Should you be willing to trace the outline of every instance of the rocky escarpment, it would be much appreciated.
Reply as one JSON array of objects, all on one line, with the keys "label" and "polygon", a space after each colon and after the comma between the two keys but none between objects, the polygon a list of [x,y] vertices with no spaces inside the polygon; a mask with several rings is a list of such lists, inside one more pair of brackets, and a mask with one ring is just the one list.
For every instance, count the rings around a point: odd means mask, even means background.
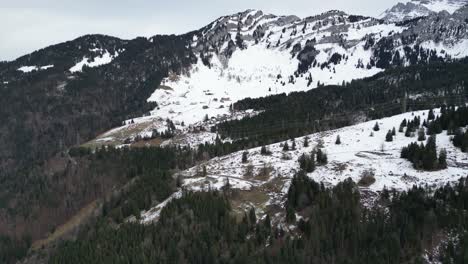
[{"label": "rocky escarpment", "polygon": [[401,22],[409,20],[420,17],[424,17],[435,14],[441,12],[447,12],[452,15],[456,10],[468,4],[468,0],[413,0],[406,3],[397,3],[396,5],[382,13],[379,17],[380,18],[388,22]]}]

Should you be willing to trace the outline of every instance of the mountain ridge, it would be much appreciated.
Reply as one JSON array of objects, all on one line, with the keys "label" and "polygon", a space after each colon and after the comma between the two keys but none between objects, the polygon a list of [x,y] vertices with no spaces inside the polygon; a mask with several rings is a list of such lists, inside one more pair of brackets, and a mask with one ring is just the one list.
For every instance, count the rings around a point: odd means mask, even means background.
[{"label": "mountain ridge", "polygon": [[420,17],[424,17],[435,14],[441,12],[449,12],[447,13],[452,14],[457,10],[468,4],[468,1],[464,0],[412,0],[404,3],[400,2],[385,11],[380,15],[378,17],[386,21],[391,22],[402,22],[408,20],[414,19]]}]

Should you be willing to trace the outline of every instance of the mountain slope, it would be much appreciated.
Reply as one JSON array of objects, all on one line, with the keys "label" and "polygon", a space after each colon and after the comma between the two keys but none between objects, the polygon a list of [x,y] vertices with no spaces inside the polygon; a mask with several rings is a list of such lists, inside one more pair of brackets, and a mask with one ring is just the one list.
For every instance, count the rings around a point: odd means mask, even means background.
[{"label": "mountain slope", "polygon": [[[428,116],[428,111],[414,111],[335,130],[327,131],[265,146],[270,154],[263,154],[260,147],[241,151],[228,155],[212,159],[188,170],[180,172],[179,176],[184,178],[184,189],[199,191],[211,189],[222,189],[229,181],[230,188],[243,191],[243,197],[239,198],[242,202],[234,209],[241,212],[249,208],[253,204],[262,214],[282,205],[286,196],[292,177],[301,170],[298,161],[302,154],[310,155],[314,149],[321,148],[328,156],[328,163],[322,166],[318,165],[315,171],[306,174],[311,178],[326,185],[335,185],[350,178],[355,182],[359,182],[364,175],[371,175],[375,180],[371,185],[360,188],[368,191],[379,192],[385,189],[403,191],[410,189],[415,185],[420,186],[427,185],[432,188],[441,187],[448,183],[454,183],[466,175],[468,167],[468,156],[452,144],[450,135],[445,131],[437,135],[437,150],[446,149],[447,155],[448,169],[436,171],[423,171],[415,169],[410,162],[400,157],[401,149],[412,142],[421,143],[416,136],[406,137],[404,132],[397,132],[392,141],[387,143],[385,137],[388,131],[398,127],[404,119],[409,120],[419,117],[424,121]],[[143,222],[150,222],[158,219],[160,210],[172,199],[180,197],[180,191],[166,201],[143,214]],[[372,130],[376,123],[379,123],[380,131]],[[200,176],[202,167],[206,170],[206,176]],[[338,135],[342,141],[340,145],[335,144]],[[243,162],[243,154],[247,152],[247,160]],[[434,110],[435,116],[440,115],[440,110]],[[304,146],[305,137],[309,142],[308,146]],[[284,144],[289,144],[289,149],[285,151]]]},{"label": "mountain slope", "polygon": [[467,29],[465,21],[468,15],[466,8],[459,10],[452,15],[446,14],[432,15],[426,18],[406,24],[388,24],[376,19],[349,15],[339,11],[332,11],[317,16],[300,19],[294,16],[280,16],[268,15],[256,10],[252,10],[221,18],[194,34],[192,44],[195,55],[200,59],[183,74],[173,74],[163,80],[161,88],[156,90],[148,100],[159,104],[158,108],[151,112],[152,115],[173,120],[177,123],[193,124],[205,117],[229,116],[229,108],[232,103],[247,97],[256,98],[268,95],[306,90],[325,84],[337,84],[374,75],[386,68],[443,61],[466,57],[468,54]]},{"label": "mountain slope", "polygon": [[[0,107],[0,115],[2,119],[0,126],[0,180],[2,184],[0,195],[2,202],[0,209],[0,233],[18,240],[28,236],[34,241],[43,237],[55,227],[64,223],[69,218],[94,199],[104,196],[126,182],[118,181],[105,173],[97,173],[86,170],[87,164],[76,163],[68,154],[69,147],[81,144],[133,116],[140,116],[154,107],[145,101],[169,70],[175,71],[192,62],[193,57],[186,46],[183,38],[175,36],[158,36],[150,41],[146,39],[137,39],[123,43],[118,55],[108,64],[95,68],[86,67],[79,71],[72,73],[68,70],[87,57],[100,57],[87,48],[82,53],[78,48],[70,50],[66,47],[81,47],[82,39],[40,51],[30,58],[25,57],[6,65],[5,75],[8,80],[8,84],[0,84],[1,95],[0,102],[4,107]],[[24,65],[33,66],[41,66],[46,64],[54,64],[52,68],[24,73],[16,70]],[[60,51],[77,54],[73,57],[57,55]],[[114,44],[101,47],[110,53]],[[101,170],[105,165],[97,163]]]},{"label": "mountain slope", "polygon": [[[350,15],[340,11],[332,11],[306,18],[270,15],[257,10],[250,10],[220,18],[202,29],[178,36],[158,36],[126,40],[100,35],[90,35],[43,49],[10,62],[0,63],[0,104],[5,107],[0,108],[0,180],[2,184],[0,196],[4,206],[0,208],[0,223],[6,228],[19,223],[16,230],[9,228],[4,232],[20,237],[34,229],[32,239],[43,237],[55,224],[60,224],[88,202],[81,194],[82,185],[73,185],[78,189],[68,194],[52,191],[70,182],[75,174],[62,173],[69,166],[68,151],[71,146],[80,145],[108,130],[119,126],[125,121],[125,125],[104,135],[109,140],[114,132],[131,128],[125,136],[133,140],[141,133],[163,132],[170,127],[183,132],[196,130],[197,125],[259,114],[263,110],[238,112],[230,106],[242,99],[300,91],[321,87],[319,94],[325,90],[324,84],[340,84],[370,76],[393,67],[425,64],[442,61],[448,62],[468,55],[465,48],[467,37],[467,11],[463,8],[452,14],[436,14],[417,20],[396,24],[369,17]],[[375,90],[376,101],[390,94],[393,101],[402,98],[401,91]],[[328,106],[339,105],[341,93],[346,87],[330,86],[330,90],[337,102],[322,101]],[[466,82],[453,87],[442,87],[437,91],[458,94],[466,89]],[[96,184],[108,177],[104,174],[93,174],[88,184]],[[114,186],[107,181],[95,196],[109,192]],[[17,208],[27,208],[31,215],[19,215]],[[56,215],[56,222],[48,223],[47,215]],[[200,142],[204,135],[216,136],[207,132],[193,141]],[[45,212],[43,217],[35,217],[40,212]]]},{"label": "mountain slope", "polygon": [[401,22],[406,20],[410,20],[415,18],[428,16],[436,13],[443,12],[447,12],[452,15],[455,11],[468,4],[468,0],[414,0],[404,3],[399,3],[387,10],[378,17],[389,22]]}]

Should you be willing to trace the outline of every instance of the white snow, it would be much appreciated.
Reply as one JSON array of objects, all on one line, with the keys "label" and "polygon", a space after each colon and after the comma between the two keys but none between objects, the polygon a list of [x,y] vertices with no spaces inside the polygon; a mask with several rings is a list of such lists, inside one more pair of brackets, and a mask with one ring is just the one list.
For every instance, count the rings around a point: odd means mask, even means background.
[{"label": "white snow", "polygon": [[463,58],[468,56],[468,40],[466,39],[453,43],[444,44],[440,43],[436,43],[432,40],[421,43],[421,47],[432,50],[436,50],[439,56],[442,56],[447,55],[455,59]]},{"label": "white snow", "polygon": [[117,54],[113,56],[107,51],[105,53],[99,56],[90,59],[86,57],[83,58],[82,61],[78,62],[76,65],[69,69],[69,71],[73,73],[77,72],[81,72],[84,66],[91,67],[91,68],[100,66],[105,65],[111,63],[114,58],[118,56],[118,54]]},{"label": "white snow", "polygon": [[[392,142],[385,142],[385,134],[394,127],[398,130],[399,125],[404,118],[411,120],[416,116],[420,116],[422,121],[426,118],[428,111],[419,111],[397,115],[392,117],[367,122],[331,131],[308,135],[310,147],[303,147],[304,137],[295,139],[297,149],[286,152],[282,151],[281,142],[267,146],[268,150],[273,153],[268,156],[262,156],[259,148],[249,149],[248,164],[242,164],[242,151],[215,158],[180,173],[184,178],[184,189],[196,191],[222,188],[226,183],[228,178],[231,188],[248,191],[255,189],[254,191],[264,190],[269,199],[265,206],[271,204],[281,205],[287,192],[292,178],[299,170],[298,158],[304,153],[310,154],[313,149],[321,142],[325,151],[328,155],[328,164],[324,166],[318,166],[316,170],[307,175],[315,180],[330,185],[335,185],[344,180],[350,178],[358,183],[364,171],[373,171],[376,182],[365,189],[377,193],[385,188],[403,191],[408,189],[415,185],[426,185],[430,187],[436,187],[455,182],[460,178],[468,176],[468,155],[459,149],[454,147],[445,131],[437,136],[437,150],[446,149],[447,155],[448,169],[428,172],[415,170],[410,162],[400,157],[401,149],[412,142],[418,142],[415,137],[405,137],[403,133],[397,133]],[[255,176],[264,168],[271,168],[270,177],[262,179]],[[206,165],[207,177],[199,177],[202,167]],[[144,222],[152,221],[151,213],[145,213]],[[341,139],[342,145],[334,144],[338,134]],[[379,131],[373,131],[373,127],[377,121],[380,127]],[[249,165],[253,176],[246,176]],[[435,115],[440,113],[436,108]],[[290,149],[293,142],[289,141]],[[272,185],[277,187],[270,190]],[[370,137],[372,131],[374,135]]]},{"label": "white snow", "polygon": [[444,11],[449,12],[447,13],[452,14],[459,9],[468,3],[468,1],[464,0],[414,0],[409,2],[415,5],[400,8],[400,4],[395,6],[392,8],[387,10],[380,15],[379,18],[388,20],[386,21],[396,22],[424,16],[429,16],[433,12],[438,13]]},{"label": "white snow", "polygon": [[[199,59],[197,64],[193,66],[189,74],[170,77],[164,80],[162,84],[163,89],[156,89],[148,101],[158,103],[158,107],[152,111],[152,115],[190,124],[200,121],[207,115],[211,117],[229,115],[229,106],[237,101],[247,98],[255,98],[282,93],[289,93],[297,91],[304,91],[316,87],[319,82],[323,84],[340,84],[344,81],[348,82],[354,79],[368,77],[382,71],[377,68],[366,68],[371,58],[372,54],[370,50],[364,50],[364,41],[352,48],[347,49],[335,44],[319,44],[315,47],[321,51],[317,58],[318,63],[326,63],[335,52],[348,56],[347,60],[343,59],[341,63],[326,68],[314,67],[308,70],[314,80],[308,88],[308,73],[294,79],[294,83],[289,83],[289,78],[297,70],[298,62],[297,58],[291,58],[289,51],[278,48],[267,48],[265,43],[250,46],[243,50],[237,50],[227,63],[215,56],[211,62],[211,67],[205,66]],[[380,30],[385,34],[396,29],[385,24]],[[351,38],[357,38],[361,36],[351,31]],[[358,63],[364,67],[357,67]]]},{"label": "white snow", "polygon": [[438,0],[424,1],[418,0],[420,1],[414,1],[426,7],[430,10],[436,12],[446,11],[452,14],[457,10],[462,7],[467,3],[463,3],[463,1],[447,0]]},{"label": "white snow", "polygon": [[[374,36],[376,41],[393,33],[401,32],[407,28],[390,24],[381,24],[371,19],[346,24],[342,15],[329,14],[323,21],[315,17],[302,32],[304,21],[293,17],[288,25],[279,21],[286,18],[269,15],[258,16],[251,25],[242,25],[241,34],[246,36],[245,49],[236,49],[230,58],[212,52],[211,66],[205,66],[200,59],[189,71],[178,75],[172,74],[161,83],[162,89],[156,89],[147,101],[158,103],[158,107],[151,112],[154,117],[166,118],[189,125],[203,120],[205,116],[212,117],[230,116],[229,105],[246,98],[257,98],[282,93],[288,93],[312,89],[321,84],[337,84],[374,75],[382,70],[369,66],[373,52],[364,48],[366,36]],[[319,52],[316,58],[318,64],[296,78],[295,73],[298,68],[299,61],[296,54],[291,54],[293,45],[300,44],[303,49],[308,39],[317,41],[315,48]],[[217,29],[220,23],[237,23],[236,21],[246,21],[248,15],[257,14],[258,10],[249,10],[244,17],[237,15],[218,19],[207,32]],[[260,24],[267,29],[266,35],[256,43],[251,35]],[[328,62],[336,52],[344,57],[336,66],[332,63],[323,68],[319,66]],[[237,32],[236,26],[229,30],[233,41]],[[221,46],[221,51],[226,48],[229,41],[224,41]],[[347,45],[339,44],[338,37],[342,38]],[[288,81],[291,76],[295,77],[293,82]],[[203,40],[200,38],[193,39],[198,42]],[[307,81],[310,74],[312,82]],[[336,25],[336,30],[329,30]]]},{"label": "white snow", "polygon": [[171,196],[161,203],[147,211],[141,213],[141,223],[148,224],[159,219],[160,213],[163,208],[171,201],[174,199],[178,199],[182,197],[182,193],[183,192],[179,191],[171,195]]},{"label": "white snow", "polygon": [[33,71],[46,70],[50,68],[54,67],[54,65],[48,65],[44,66],[23,66],[17,69],[17,70],[22,72],[25,73],[29,73]]},{"label": "white snow", "polygon": [[[401,148],[416,140],[416,138],[407,138],[402,133],[398,133],[393,142],[384,142],[387,131],[394,127],[398,128],[401,121],[405,118],[410,119],[415,118],[410,112],[392,117],[327,132],[309,135],[311,143],[323,139],[324,147],[328,154],[329,162],[328,166],[320,167],[314,172],[309,175],[316,180],[335,184],[350,177],[357,182],[363,171],[369,169],[374,170],[377,182],[369,188],[376,191],[385,187],[403,190],[408,188],[415,184],[441,185],[451,181],[455,181],[468,174],[468,168],[457,166],[458,162],[466,164],[468,156],[453,146],[445,132],[437,136],[438,149],[445,148],[448,152],[449,169],[431,172],[416,171],[409,162],[400,158]],[[296,151],[288,152],[292,159],[283,161],[281,148],[278,143],[268,147],[274,155],[265,157],[255,155],[253,164],[271,164],[279,174],[285,176],[293,174],[298,168],[297,159],[304,152],[309,153],[316,144],[312,143],[310,148],[302,148],[303,137],[295,140],[298,147]],[[235,153],[229,159],[225,157],[213,160],[212,165],[221,168],[227,165],[232,168],[234,163],[239,165],[241,153]],[[380,131],[374,133],[372,129],[376,121],[380,124]],[[341,137],[342,145],[334,144],[337,134]],[[338,165],[346,165],[347,169],[340,171],[335,170]],[[414,177],[411,182],[401,176],[406,173],[410,177]],[[426,110],[413,113],[424,118],[423,113],[427,114]],[[257,149],[251,151],[256,154]],[[385,147],[382,152],[382,143]],[[370,137],[372,131],[374,136]],[[243,175],[236,172],[239,176]]]}]

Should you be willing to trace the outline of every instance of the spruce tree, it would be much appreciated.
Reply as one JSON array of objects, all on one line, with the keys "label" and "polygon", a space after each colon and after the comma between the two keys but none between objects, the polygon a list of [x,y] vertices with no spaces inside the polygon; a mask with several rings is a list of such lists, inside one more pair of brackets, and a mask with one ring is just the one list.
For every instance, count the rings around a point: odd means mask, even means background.
[{"label": "spruce tree", "polygon": [[264,155],[269,155],[271,154],[267,147],[266,146],[262,146],[261,149],[261,155],[262,155],[266,156]]},{"label": "spruce tree", "polygon": [[244,151],[242,154],[242,163],[247,163],[248,161],[248,151]]},{"label": "spruce tree", "polygon": [[376,122],[373,128],[374,131],[379,131],[380,129],[378,122]]},{"label": "spruce tree", "polygon": [[425,141],[426,139],[425,129],[424,128],[420,128],[418,132],[418,141]]},{"label": "spruce tree", "polygon": [[433,109],[430,109],[428,115],[428,120],[434,120],[435,119],[435,115],[434,114]]},{"label": "spruce tree", "polygon": [[289,147],[288,142],[285,142],[283,146],[283,151],[289,151]]},{"label": "spruce tree", "polygon": [[400,133],[404,132],[404,127],[402,126],[400,126],[398,132]]},{"label": "spruce tree", "polygon": [[406,127],[407,125],[407,120],[405,119],[404,118],[400,125],[400,127]]},{"label": "spruce tree", "polygon": [[386,142],[392,142],[393,140],[392,132],[393,131],[389,130],[386,135]]},{"label": "spruce tree", "polygon": [[256,221],[256,216],[255,209],[252,207],[249,211],[249,220],[251,225],[253,226],[255,225],[257,220]]},{"label": "spruce tree", "polygon": [[317,156],[317,162],[319,165],[323,165],[327,164],[328,160],[328,158],[326,154],[320,149],[318,149],[316,154]]},{"label": "spruce tree", "polygon": [[438,165],[440,170],[441,169],[446,169],[447,167],[447,153],[445,149],[442,149],[439,154]]},{"label": "spruce tree", "polygon": [[339,135],[337,135],[335,143],[336,145],[340,145],[341,144],[341,140]]}]

